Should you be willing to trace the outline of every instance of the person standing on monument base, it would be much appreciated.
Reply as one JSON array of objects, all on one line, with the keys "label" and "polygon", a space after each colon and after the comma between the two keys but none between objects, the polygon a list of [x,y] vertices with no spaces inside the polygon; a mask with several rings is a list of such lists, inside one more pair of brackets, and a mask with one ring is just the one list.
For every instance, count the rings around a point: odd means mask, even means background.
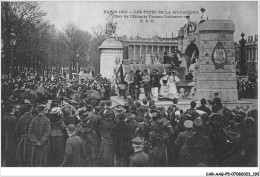
[{"label": "person standing on monument base", "polygon": [[154,69],[153,71],[153,75],[151,77],[151,89],[152,97],[154,101],[158,101],[158,90],[160,86],[160,80],[158,74],[158,70]]},{"label": "person standing on monument base", "polygon": [[125,85],[127,86],[126,91],[126,95],[131,94],[129,95],[133,96],[134,90],[134,74],[133,70],[129,70],[131,71],[127,74],[126,73],[125,79],[124,79],[127,84]]},{"label": "person standing on monument base", "polygon": [[141,71],[140,70],[136,70],[136,74],[134,76],[134,80],[133,85],[134,89],[133,98],[134,100],[138,100],[139,99],[140,91],[140,87],[142,79],[141,75]]},{"label": "person standing on monument base", "polygon": [[145,68],[142,78],[142,82],[144,86],[145,97],[146,96],[149,100],[150,96],[151,88],[150,82],[151,80],[150,75],[149,75],[147,70]]},{"label": "person standing on monument base", "polygon": [[168,86],[169,90],[168,93],[169,99],[179,98],[178,97],[178,95],[176,83],[181,81],[180,80],[175,74],[175,71],[171,71],[171,73],[168,79]]},{"label": "person standing on monument base", "polygon": [[207,19],[208,21],[208,17],[206,13],[205,14],[205,10],[206,9],[202,8],[200,10],[202,14],[201,15],[201,19],[199,23],[200,24],[206,21]]}]

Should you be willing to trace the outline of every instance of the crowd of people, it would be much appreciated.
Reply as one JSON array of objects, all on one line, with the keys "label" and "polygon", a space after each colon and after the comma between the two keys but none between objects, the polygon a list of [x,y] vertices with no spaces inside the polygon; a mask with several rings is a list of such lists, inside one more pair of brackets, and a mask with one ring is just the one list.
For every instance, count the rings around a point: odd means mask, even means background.
[{"label": "crowd of people", "polygon": [[253,78],[251,78],[245,81],[245,80],[238,79],[237,81],[238,93],[240,98],[248,98],[253,99],[258,98],[257,91],[258,93],[258,85],[257,78],[256,80],[253,76]]},{"label": "crowd of people", "polygon": [[2,117],[1,122],[2,138],[2,166],[21,167],[108,167],[160,167],[233,166],[257,166],[257,109],[246,113],[236,110],[230,110],[222,106],[221,99],[208,100],[209,108],[205,99],[201,99],[201,105],[197,107],[196,102],[191,101],[190,108],[184,111],[178,107],[178,98],[173,98],[173,104],[166,109],[162,107],[156,107],[155,101],[144,98],[142,102],[133,100],[129,95],[126,105],[113,105],[109,97],[111,93],[104,92],[105,97],[101,99],[93,92],[89,93],[85,97],[82,91],[91,83],[90,91],[95,89],[101,91],[99,84],[107,85],[104,79],[97,77],[96,81],[86,81],[84,85],[79,86],[71,81],[65,90],[74,95],[80,93],[78,99],[69,99],[66,95],[70,93],[60,94],[65,86],[61,86],[54,92],[39,94],[39,91],[33,96],[29,94],[32,90],[47,90],[45,86],[52,82],[57,85],[64,82],[60,79],[47,81],[25,80],[19,77],[14,83],[2,82]]}]

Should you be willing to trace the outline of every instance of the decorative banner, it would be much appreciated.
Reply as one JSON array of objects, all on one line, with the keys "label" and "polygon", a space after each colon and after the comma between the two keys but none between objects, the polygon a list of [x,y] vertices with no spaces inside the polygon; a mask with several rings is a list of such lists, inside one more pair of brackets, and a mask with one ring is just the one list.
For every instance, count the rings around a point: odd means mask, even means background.
[{"label": "decorative banner", "polygon": [[221,42],[219,40],[215,47],[213,51],[212,58],[214,65],[215,63],[216,69],[224,69],[224,66],[226,62],[227,56],[226,50],[224,48]]}]

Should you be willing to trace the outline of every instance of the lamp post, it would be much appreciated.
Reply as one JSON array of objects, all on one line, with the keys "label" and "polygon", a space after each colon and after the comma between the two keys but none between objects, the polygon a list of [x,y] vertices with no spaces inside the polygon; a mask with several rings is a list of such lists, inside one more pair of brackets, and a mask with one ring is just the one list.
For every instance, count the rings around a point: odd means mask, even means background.
[{"label": "lamp post", "polygon": [[78,75],[79,71],[79,59],[80,53],[79,55],[79,50],[77,50],[76,53],[76,72]]},{"label": "lamp post", "polygon": [[15,78],[14,77],[14,60],[15,56],[14,58],[14,53],[16,42],[16,36],[14,32],[14,29],[11,29],[10,38],[10,48],[11,52],[10,55],[11,53],[10,59],[11,57],[11,79]]}]

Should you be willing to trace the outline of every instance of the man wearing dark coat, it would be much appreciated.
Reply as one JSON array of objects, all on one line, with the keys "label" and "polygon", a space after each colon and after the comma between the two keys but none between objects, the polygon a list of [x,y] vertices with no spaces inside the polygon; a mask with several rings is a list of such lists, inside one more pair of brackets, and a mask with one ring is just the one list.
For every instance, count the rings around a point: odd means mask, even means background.
[{"label": "man wearing dark coat", "polygon": [[202,135],[203,131],[203,123],[201,119],[199,118],[198,118],[194,120],[194,124],[193,125],[195,132],[196,133],[189,137],[188,137],[185,144],[187,146],[187,150],[188,154],[187,157],[187,161],[186,165],[189,166],[193,167],[198,166],[202,164],[205,166],[211,166],[212,160],[212,156],[211,145],[208,137]]},{"label": "man wearing dark coat", "polygon": [[205,106],[206,104],[206,98],[205,100],[204,98],[200,100],[201,104],[202,105],[198,107],[197,110],[200,110],[206,112],[210,117],[211,112],[209,108]]},{"label": "man wearing dark coat", "polygon": [[102,141],[101,141],[100,160],[100,165],[103,166],[108,167],[112,167],[114,164],[114,146],[112,136],[112,130],[115,125],[115,119],[114,121],[115,115],[112,109],[110,108],[106,108],[103,112],[103,120],[102,118],[98,126],[98,130],[101,136]]},{"label": "man wearing dark coat", "polygon": [[130,156],[130,165],[128,166],[133,167],[148,167],[149,165],[149,156],[144,152],[143,151],[143,146],[144,140],[142,138],[138,137],[137,137],[132,140],[133,145],[132,146],[134,149],[134,154]]},{"label": "man wearing dark coat", "polygon": [[30,123],[33,118],[32,113],[32,106],[31,104],[27,104],[26,103],[25,108],[26,113],[19,119],[15,128],[15,133],[17,137],[18,140],[18,144],[16,154],[16,158],[15,158],[18,163],[23,166],[27,166],[30,164],[31,156],[32,145],[30,140],[29,139],[28,134],[28,130]]},{"label": "man wearing dark coat", "polygon": [[33,118],[29,126],[28,135],[29,133],[29,138],[32,143],[31,165],[32,166],[40,167],[47,166],[48,166],[49,162],[50,151],[49,138],[51,134],[51,125],[50,120],[46,117],[44,113],[45,105],[39,105],[37,108],[38,113],[39,113],[37,117]]},{"label": "man wearing dark coat", "polygon": [[83,151],[82,143],[82,139],[78,136],[75,135],[77,130],[74,124],[69,124],[66,129],[69,137],[66,142],[65,154],[64,159],[61,165],[59,166],[64,167],[80,167],[81,165],[81,155]]},{"label": "man wearing dark coat", "polygon": [[15,159],[16,145],[17,147],[16,140],[14,134],[14,130],[17,122],[17,118],[14,115],[15,111],[15,107],[12,105],[10,105],[7,110],[8,113],[5,117],[4,115],[2,127],[4,135],[5,140],[4,147],[1,148],[5,148],[4,149],[6,160],[6,166],[9,167],[14,167],[15,165]]},{"label": "man wearing dark coat", "polygon": [[120,113],[117,115],[118,121],[115,125],[115,127],[113,127],[112,132],[113,139],[115,152],[115,166],[118,167],[126,167],[127,165],[127,161],[129,157],[131,154],[129,156],[129,152],[131,152],[131,146],[130,148],[131,142],[130,133],[130,129],[128,125],[125,121],[126,121],[126,117],[125,113]]}]

